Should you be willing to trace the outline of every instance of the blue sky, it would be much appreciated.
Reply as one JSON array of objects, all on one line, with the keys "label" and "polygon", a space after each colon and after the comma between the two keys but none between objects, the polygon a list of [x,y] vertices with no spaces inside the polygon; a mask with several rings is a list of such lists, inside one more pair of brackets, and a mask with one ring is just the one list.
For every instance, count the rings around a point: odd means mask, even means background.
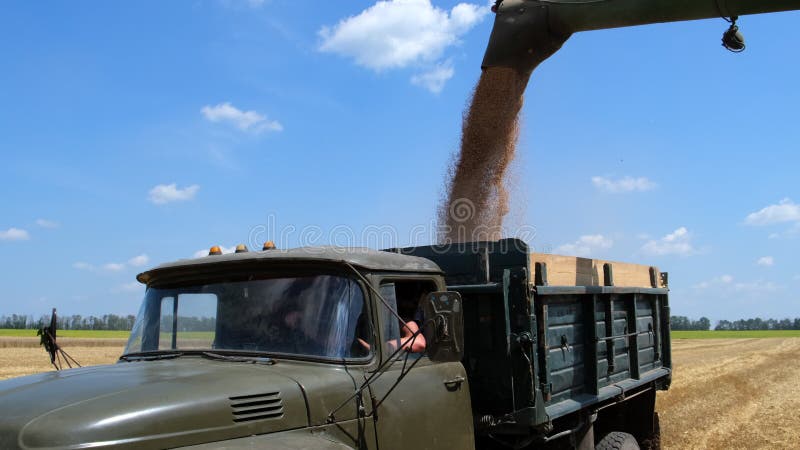
[{"label": "blue sky", "polygon": [[[492,19],[485,3],[428,0],[325,2],[208,0],[125,4],[102,2],[3,2],[0,6],[0,51],[5,56],[0,73],[0,206],[0,268],[4,282],[0,313],[44,314],[54,305],[64,314],[135,313],[142,291],[134,282],[135,274],[157,263],[189,257],[213,244],[259,243],[268,238],[283,246],[320,243],[402,245],[429,243],[446,168],[458,143],[462,112],[477,78]],[[506,221],[510,233],[535,230],[529,242],[538,250],[657,265],[670,273],[673,313],[722,319],[800,316],[798,245],[800,241],[799,128],[795,122],[799,103],[796,12],[743,17],[739,22],[749,48],[739,55],[725,51],[718,41],[727,24],[721,19],[576,34],[533,74],[526,96],[520,143],[511,181],[513,212]],[[379,242],[362,236],[376,227],[388,235]]]}]

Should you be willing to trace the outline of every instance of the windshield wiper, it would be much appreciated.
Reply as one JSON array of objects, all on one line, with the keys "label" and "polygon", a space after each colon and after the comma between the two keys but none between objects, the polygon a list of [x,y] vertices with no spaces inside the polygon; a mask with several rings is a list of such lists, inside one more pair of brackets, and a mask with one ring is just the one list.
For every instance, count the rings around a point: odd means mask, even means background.
[{"label": "windshield wiper", "polygon": [[118,359],[130,362],[135,361],[149,361],[170,359],[174,359],[179,357],[184,356],[185,352],[165,352],[161,353],[135,353],[123,355]]},{"label": "windshield wiper", "polygon": [[248,363],[270,365],[276,363],[273,359],[263,356],[238,355],[228,355],[205,351],[181,351],[177,352],[158,352],[134,353],[121,356],[119,359],[127,362],[140,361],[149,361],[173,359],[187,355],[198,355],[208,359],[233,362],[244,362]]},{"label": "windshield wiper", "polygon": [[227,355],[204,351],[199,355],[209,359],[233,362],[243,362],[255,364],[271,365],[276,363],[274,360],[268,357],[260,356],[232,355]]}]

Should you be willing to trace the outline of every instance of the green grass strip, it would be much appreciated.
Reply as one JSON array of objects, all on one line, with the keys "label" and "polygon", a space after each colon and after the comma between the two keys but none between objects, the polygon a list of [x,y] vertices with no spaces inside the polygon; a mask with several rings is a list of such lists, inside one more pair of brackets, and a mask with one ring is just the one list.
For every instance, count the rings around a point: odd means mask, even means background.
[{"label": "green grass strip", "polygon": [[747,338],[777,338],[800,337],[800,330],[763,330],[741,331],[715,331],[672,331],[670,336],[674,339],[724,339]]},{"label": "green grass strip", "polygon": [[[92,338],[96,339],[109,338],[118,338],[127,339],[130,333],[129,331],[105,330],[57,330],[57,337],[80,338]],[[1,329],[0,329],[0,336],[7,337],[37,337],[36,330]]]}]

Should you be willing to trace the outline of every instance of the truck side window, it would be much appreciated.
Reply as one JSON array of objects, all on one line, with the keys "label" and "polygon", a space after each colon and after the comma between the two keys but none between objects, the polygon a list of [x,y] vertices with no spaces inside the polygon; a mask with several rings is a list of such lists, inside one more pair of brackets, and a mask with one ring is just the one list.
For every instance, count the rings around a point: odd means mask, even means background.
[{"label": "truck side window", "polygon": [[383,318],[386,328],[384,339],[389,355],[402,344],[409,351],[415,353],[423,353],[426,347],[424,337],[421,333],[409,341],[410,337],[418,330],[422,330],[425,321],[421,303],[427,294],[436,290],[436,286],[433,281],[417,280],[395,280],[381,284],[381,293],[385,299],[408,325],[402,330],[400,322],[396,317],[384,308]]},{"label": "truck side window", "polygon": [[206,349],[211,348],[214,340],[217,308],[217,295],[206,293],[189,294],[179,294],[177,298],[173,297],[164,297],[161,302],[159,343],[158,348],[160,350],[181,348],[186,349],[199,348]]},{"label": "truck side window", "polygon": [[363,358],[370,355],[373,338],[372,327],[362,292],[354,282],[351,286],[353,292],[350,296],[350,302],[348,309],[349,319],[347,322],[347,335],[346,342],[351,342],[351,346],[349,352],[345,357],[358,358]]},{"label": "truck side window", "polygon": [[176,305],[174,297],[165,297],[161,299],[160,325],[160,329],[158,341],[158,350],[172,349],[173,347],[172,339],[174,334],[174,328],[175,324],[174,315]]},{"label": "truck side window", "polygon": [[215,339],[215,332],[217,313],[217,295],[213,293],[183,293],[178,295],[178,309],[179,313],[175,332],[177,338],[178,348],[187,349],[210,349]]},{"label": "truck side window", "polygon": [[[387,354],[391,354],[394,350],[398,348],[400,344],[400,333],[399,322],[389,310],[385,306],[381,306],[381,311],[382,321],[384,325],[384,331],[382,341],[385,343]],[[392,309],[397,310],[396,292],[394,283],[385,283],[380,285],[380,294]]]}]

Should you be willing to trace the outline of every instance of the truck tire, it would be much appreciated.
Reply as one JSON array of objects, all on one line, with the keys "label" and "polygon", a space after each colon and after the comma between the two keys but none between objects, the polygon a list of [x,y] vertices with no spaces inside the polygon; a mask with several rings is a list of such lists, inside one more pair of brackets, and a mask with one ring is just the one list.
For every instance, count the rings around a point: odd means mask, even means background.
[{"label": "truck tire", "polygon": [[599,441],[595,447],[596,450],[641,450],[635,438],[630,434],[622,432],[611,432],[605,436],[602,440]]}]

